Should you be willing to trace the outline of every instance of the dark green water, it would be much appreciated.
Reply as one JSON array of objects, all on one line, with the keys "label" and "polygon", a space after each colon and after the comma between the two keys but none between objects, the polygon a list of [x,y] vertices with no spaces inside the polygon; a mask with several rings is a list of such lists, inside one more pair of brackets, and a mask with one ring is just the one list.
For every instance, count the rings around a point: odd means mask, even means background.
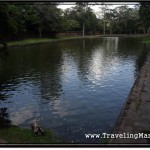
[{"label": "dark green water", "polygon": [[111,38],[87,39],[72,40],[24,47],[8,49],[8,55],[0,58],[0,108],[7,108],[7,112],[12,123],[13,124],[25,127],[30,127],[32,120],[36,118],[40,119],[39,123],[42,127],[51,129],[67,140],[82,143],[92,143],[99,142],[99,140],[86,140],[84,134],[90,133],[94,133],[98,134],[104,132],[110,133],[134,82],[137,75],[144,61],[148,49],[146,45],[141,43],[142,39],[140,38],[120,38],[115,37]]}]

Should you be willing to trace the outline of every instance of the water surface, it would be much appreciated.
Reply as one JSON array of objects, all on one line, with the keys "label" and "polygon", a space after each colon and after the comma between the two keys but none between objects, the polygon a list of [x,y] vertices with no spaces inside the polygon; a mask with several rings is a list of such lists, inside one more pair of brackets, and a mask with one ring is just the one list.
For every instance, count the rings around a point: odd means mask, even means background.
[{"label": "water surface", "polygon": [[0,59],[0,107],[2,108],[6,107],[12,124],[18,125],[22,127],[29,127],[33,119],[38,118],[41,126],[55,131],[59,135],[65,139],[77,143],[95,143],[100,141],[98,140],[86,140],[84,134],[87,133],[100,133],[105,132],[110,133],[134,82],[137,75],[143,63],[147,53],[147,49],[146,45],[141,43],[142,39],[140,38],[123,38],[114,37],[110,38],[83,39],[64,41],[38,45],[22,47],[8,49],[9,55]]}]

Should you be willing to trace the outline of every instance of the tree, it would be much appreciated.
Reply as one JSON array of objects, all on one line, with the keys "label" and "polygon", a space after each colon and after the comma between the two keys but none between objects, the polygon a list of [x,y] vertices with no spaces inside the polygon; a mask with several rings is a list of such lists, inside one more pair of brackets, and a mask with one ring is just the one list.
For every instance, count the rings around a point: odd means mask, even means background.
[{"label": "tree", "polygon": [[128,33],[137,33],[140,27],[139,21],[140,22],[138,11],[139,13],[139,7],[137,6],[133,7],[135,8],[130,8],[130,18],[128,20],[127,25]]},{"label": "tree", "polygon": [[36,18],[34,23],[37,25],[39,33],[39,36],[41,39],[42,35],[42,31],[46,31],[46,32],[48,31],[52,33],[54,33],[58,31],[59,31],[60,23],[60,12],[58,8],[54,5],[35,5],[34,7],[36,16],[32,17],[35,18]]},{"label": "tree", "polygon": [[139,16],[140,16],[141,23],[144,29],[144,33],[150,33],[150,3],[148,2],[140,2]]},{"label": "tree", "polygon": [[75,20],[67,20],[66,23],[65,27],[66,25],[66,30],[68,31],[72,31],[79,28],[79,22]]},{"label": "tree", "polygon": [[114,9],[108,9],[106,10],[105,19],[108,23],[109,27],[109,31],[110,35],[113,33],[114,29],[114,27],[117,21],[117,17],[118,15],[116,10]]},{"label": "tree", "polygon": [[85,13],[85,22],[84,20],[85,24],[85,30],[86,32],[91,34],[95,34],[96,31],[98,26],[98,20],[96,16],[93,12],[91,8],[89,7],[88,7]]},{"label": "tree", "polygon": [[101,9],[100,14],[102,14],[103,26],[103,35],[105,35],[106,31],[106,11],[108,8],[108,6],[103,3],[101,4],[103,5],[99,8]]},{"label": "tree", "polygon": [[8,5],[9,9],[9,12],[8,10],[10,18],[10,19],[14,26],[15,32],[13,34],[12,39],[12,41],[14,36],[19,36],[26,32],[26,25],[25,27],[26,18],[27,14],[26,16],[26,10],[30,9],[29,8],[29,6],[27,5],[23,5],[10,4]]},{"label": "tree", "polygon": [[116,9],[118,13],[118,23],[119,31],[122,33],[127,33],[127,22],[130,16],[130,12],[129,11],[128,6],[119,6],[121,7],[117,7]]},{"label": "tree", "polygon": [[96,32],[98,25],[98,20],[96,16],[93,12],[91,8],[86,4],[80,2],[80,3],[78,2],[75,7],[73,7],[64,11],[64,22],[66,22],[68,20],[74,20],[78,22],[80,27],[76,28],[76,30],[81,31],[82,31],[82,34],[84,37],[85,33],[89,33],[92,32],[94,34]]},{"label": "tree", "polygon": [[138,22],[139,22],[138,10],[137,7],[133,8],[129,8],[128,6],[121,6],[117,7],[114,11],[113,9],[113,14],[110,15],[114,15],[113,18],[113,27],[116,33],[127,34],[131,33],[135,33],[136,32],[135,29],[137,29],[138,31],[139,26]]},{"label": "tree", "polygon": [[9,12],[9,8],[7,4],[4,4],[0,5],[0,40],[3,45],[6,45],[6,40],[10,35],[11,37],[11,34],[15,32],[15,26],[12,18],[10,17]]},{"label": "tree", "polygon": [[78,16],[81,20],[82,24],[82,34],[84,38],[85,32],[85,21],[86,17],[85,16],[86,10],[88,7],[88,2],[76,2],[76,7],[75,8],[78,14]]},{"label": "tree", "polygon": [[98,19],[97,31],[101,33],[103,33],[103,20],[102,19]]}]

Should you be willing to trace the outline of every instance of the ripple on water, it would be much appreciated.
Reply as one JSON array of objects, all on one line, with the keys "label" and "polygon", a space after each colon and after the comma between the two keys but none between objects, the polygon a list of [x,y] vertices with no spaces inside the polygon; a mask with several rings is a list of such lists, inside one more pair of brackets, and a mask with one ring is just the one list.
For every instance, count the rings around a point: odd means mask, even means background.
[{"label": "ripple on water", "polygon": [[60,135],[69,140],[72,140],[76,142],[98,142],[96,141],[87,141],[84,136],[85,133],[96,133],[109,132],[111,131],[126,98],[132,86],[135,79],[135,72],[137,72],[138,62],[143,60],[140,59],[142,52],[145,48],[138,40],[133,38],[129,42],[128,38],[116,38],[84,39],[51,43],[26,47],[18,48],[14,48],[10,54],[10,58],[4,62],[0,62],[0,77],[0,103],[2,107],[6,107],[13,124],[22,126],[23,125],[28,126],[34,118],[40,119],[40,124],[46,128],[52,129]]}]

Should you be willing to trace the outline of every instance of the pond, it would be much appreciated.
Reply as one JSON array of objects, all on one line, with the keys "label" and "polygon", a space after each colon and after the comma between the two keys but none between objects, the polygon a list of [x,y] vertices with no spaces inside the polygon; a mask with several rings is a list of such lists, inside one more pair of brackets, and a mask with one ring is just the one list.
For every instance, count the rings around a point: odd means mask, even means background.
[{"label": "pond", "polygon": [[148,50],[147,46],[141,42],[141,38],[106,37],[104,38],[82,39],[55,42],[44,44],[13,48],[9,48],[8,51],[7,56],[0,58],[0,108],[7,108],[7,112],[12,124],[22,127],[30,127],[31,122],[35,119],[39,119],[39,123],[43,128],[47,128],[52,130],[67,141],[72,141],[75,143],[99,143],[101,140],[91,139],[86,139],[84,134],[93,133],[99,134],[103,132],[107,133],[111,132],[122,108],[144,61]]}]

